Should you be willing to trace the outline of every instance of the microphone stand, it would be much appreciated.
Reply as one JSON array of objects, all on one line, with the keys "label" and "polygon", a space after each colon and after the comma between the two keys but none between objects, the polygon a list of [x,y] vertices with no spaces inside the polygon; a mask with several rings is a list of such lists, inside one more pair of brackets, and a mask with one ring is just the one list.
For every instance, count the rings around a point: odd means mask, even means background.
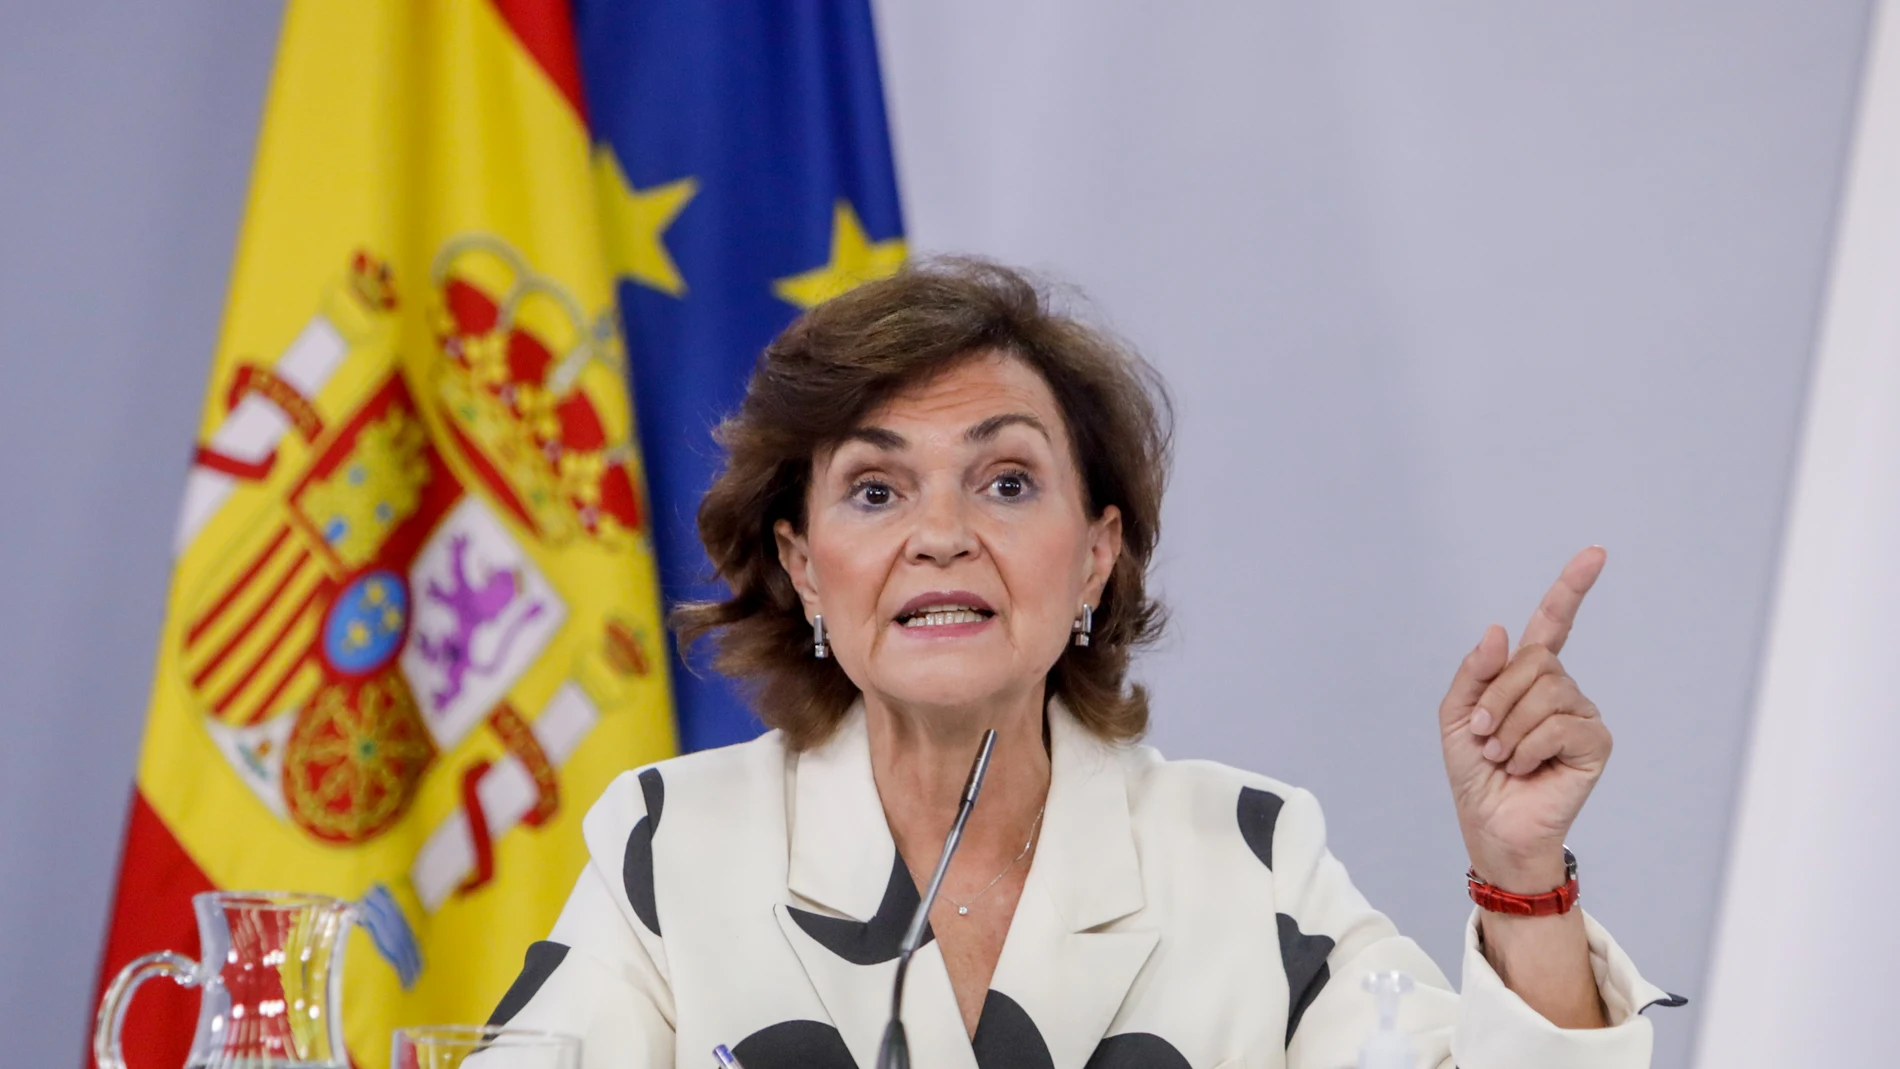
[{"label": "microphone stand", "polygon": [[910,1069],[908,1044],[901,1018],[902,1000],[909,962],[922,941],[929,916],[987,772],[996,737],[995,729],[986,732],[963,790],[957,815],[948,834],[933,874],[899,946],[898,962],[894,979],[891,1016],[881,1042],[876,1062],[877,1069]]}]

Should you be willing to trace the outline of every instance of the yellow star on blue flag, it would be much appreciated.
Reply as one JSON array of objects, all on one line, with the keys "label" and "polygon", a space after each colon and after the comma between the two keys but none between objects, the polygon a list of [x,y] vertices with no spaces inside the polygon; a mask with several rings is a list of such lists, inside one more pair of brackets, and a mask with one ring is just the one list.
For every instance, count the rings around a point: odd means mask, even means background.
[{"label": "yellow star on blue flag", "polygon": [[906,257],[906,242],[900,237],[874,242],[870,240],[849,201],[840,198],[835,205],[828,263],[811,270],[775,281],[773,291],[782,299],[801,309],[810,309],[865,282],[888,277],[900,268]]},{"label": "yellow star on blue flag", "polygon": [[663,235],[698,190],[697,182],[690,176],[638,190],[629,183],[611,148],[597,147],[594,158],[595,185],[599,193],[602,225],[611,269],[619,276],[677,298],[686,292],[686,284],[664,242]]}]

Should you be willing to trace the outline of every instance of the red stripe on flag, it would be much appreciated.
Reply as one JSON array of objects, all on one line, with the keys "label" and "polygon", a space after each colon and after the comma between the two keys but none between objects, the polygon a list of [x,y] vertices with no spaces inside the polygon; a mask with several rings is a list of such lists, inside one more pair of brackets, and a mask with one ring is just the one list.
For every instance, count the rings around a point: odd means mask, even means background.
[{"label": "red stripe on flag", "polygon": [[568,100],[584,125],[587,120],[576,40],[569,0],[493,0],[496,9],[522,46],[546,73],[555,86]]},{"label": "red stripe on flag", "polygon": [[461,792],[474,855],[474,871],[459,885],[458,892],[466,894],[484,886],[492,880],[495,870],[492,835],[478,791],[480,782],[491,769],[491,762],[478,760],[466,770],[462,779]]},{"label": "red stripe on flag", "polygon": [[[202,687],[206,681],[240,643],[250,635],[253,630],[271,610],[310,560],[308,550],[300,550],[298,555],[286,569],[274,587],[263,597],[247,619],[233,631],[230,637],[191,679],[194,687]],[[299,606],[298,613],[291,616],[293,622],[304,606]],[[254,663],[251,672],[257,670]]]},{"label": "red stripe on flag", "polygon": [[[137,956],[169,949],[195,957],[200,950],[191,895],[216,889],[185,851],[139,792],[134,791],[114,906],[93,1006],[116,973]],[[141,986],[128,1014],[123,1035],[127,1063],[132,1066],[163,1067],[184,1065],[197,1019],[199,992],[162,980]],[[91,1065],[89,1029],[85,1065]]]},{"label": "red stripe on flag", "polygon": [[283,671],[279,678],[251,713],[242,720],[247,725],[256,723],[267,718],[272,712],[274,703],[311,659],[315,648],[314,640],[301,655]]},{"label": "red stripe on flag", "polygon": [[200,618],[187,633],[187,645],[195,643],[265,567],[290,534],[290,527],[282,528],[271,542],[252,562],[233,585]]},{"label": "red stripe on flag", "polygon": [[202,445],[195,451],[194,465],[244,481],[260,481],[268,477],[276,462],[277,453],[274,449],[262,459],[255,461],[241,460]]},{"label": "red stripe on flag", "polygon": [[[327,584],[319,582],[287,618],[285,623],[271,639],[266,647],[253,658],[248,668],[214,704],[214,710],[222,716],[250,684],[291,631],[301,622],[306,612],[319,595],[325,592]],[[308,655],[307,649],[292,666],[285,671],[285,680]],[[281,682],[268,693],[265,702],[273,701],[282,688]],[[260,716],[266,711],[260,707],[256,714]],[[257,717],[245,717],[246,723]]]}]

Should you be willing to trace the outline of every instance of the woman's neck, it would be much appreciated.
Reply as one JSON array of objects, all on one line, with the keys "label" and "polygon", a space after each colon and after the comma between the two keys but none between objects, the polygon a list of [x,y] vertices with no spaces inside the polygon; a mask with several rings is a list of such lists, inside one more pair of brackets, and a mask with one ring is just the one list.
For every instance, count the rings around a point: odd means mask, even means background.
[{"label": "woman's neck", "polygon": [[1046,798],[1050,775],[1050,756],[1044,742],[1044,689],[1039,685],[1030,692],[1001,699],[977,709],[912,709],[866,694],[866,714],[873,771],[883,808],[898,849],[917,875],[926,876],[956,816],[962,790],[986,729],[996,729],[998,737],[980,797],[967,826],[955,870],[983,871],[1001,867],[1022,850]]}]

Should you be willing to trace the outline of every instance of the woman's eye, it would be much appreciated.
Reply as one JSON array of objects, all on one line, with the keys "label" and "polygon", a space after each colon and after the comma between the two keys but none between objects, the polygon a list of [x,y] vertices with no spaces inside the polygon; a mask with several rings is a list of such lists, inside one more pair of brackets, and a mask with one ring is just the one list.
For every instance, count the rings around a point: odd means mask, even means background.
[{"label": "woman's eye", "polygon": [[991,486],[997,496],[1006,499],[1017,499],[1028,495],[1032,489],[1027,475],[1018,471],[997,476],[991,481]]},{"label": "woman's eye", "polygon": [[859,483],[852,489],[852,497],[862,504],[871,507],[881,507],[890,503],[894,498],[894,491],[888,484],[869,480]]}]

